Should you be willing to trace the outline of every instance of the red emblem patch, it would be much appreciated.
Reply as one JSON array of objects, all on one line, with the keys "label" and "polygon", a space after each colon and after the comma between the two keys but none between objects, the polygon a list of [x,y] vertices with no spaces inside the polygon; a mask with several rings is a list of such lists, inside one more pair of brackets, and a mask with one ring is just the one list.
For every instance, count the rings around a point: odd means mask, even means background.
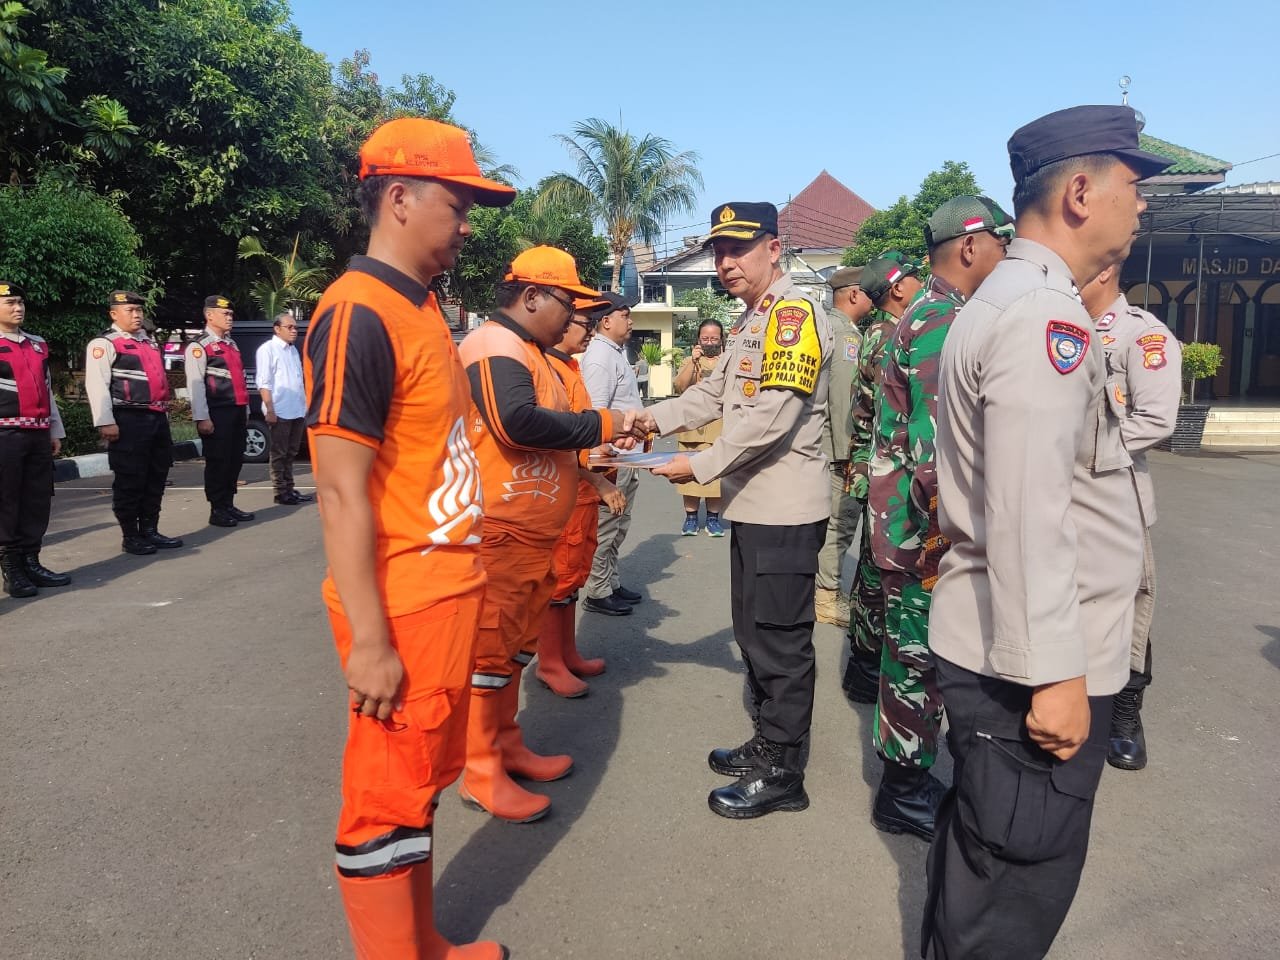
[{"label": "red emblem patch", "polygon": [[775,295],[769,293],[761,302],[757,308],[756,312],[763,315],[767,315],[769,310],[776,299]]},{"label": "red emblem patch", "polygon": [[1081,327],[1065,321],[1052,320],[1047,324],[1046,335],[1046,345],[1049,358],[1055,369],[1061,374],[1066,375],[1079,367],[1085,358],[1090,340],[1090,334]]},{"label": "red emblem patch", "polygon": [[775,316],[777,324],[776,341],[779,346],[788,347],[795,345],[800,339],[801,327],[809,315],[807,311],[800,307],[793,307],[787,306],[776,311]]},{"label": "red emblem patch", "polygon": [[100,347],[94,347],[92,351],[92,357],[95,359],[100,359],[105,356],[105,352],[104,348]]},{"label": "red emblem patch", "polygon": [[1168,337],[1162,334],[1147,334],[1135,341],[1143,353],[1143,368],[1154,370],[1163,368],[1167,363],[1165,352]]}]

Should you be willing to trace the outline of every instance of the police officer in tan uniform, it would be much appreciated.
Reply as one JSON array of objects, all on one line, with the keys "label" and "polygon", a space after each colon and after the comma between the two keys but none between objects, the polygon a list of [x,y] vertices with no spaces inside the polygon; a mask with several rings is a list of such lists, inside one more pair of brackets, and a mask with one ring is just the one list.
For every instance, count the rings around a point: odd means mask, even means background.
[{"label": "police officer in tan uniform", "polygon": [[828,315],[833,331],[833,344],[828,414],[824,429],[823,441],[830,460],[831,484],[831,512],[824,544],[819,559],[815,607],[817,621],[848,627],[850,613],[848,596],[841,590],[841,570],[859,522],[859,503],[846,488],[846,476],[850,460],[850,437],[852,430],[852,391],[859,360],[862,337],[857,325],[870,314],[873,305],[859,285],[861,270],[851,267],[842,267],[834,272],[827,281],[833,292],[833,309]]},{"label": "police officer in tan uniform", "polygon": [[1174,431],[1181,392],[1181,347],[1171,331],[1151,313],[1129,304],[1120,291],[1120,264],[1108,268],[1081,291],[1085,306],[1093,317],[1105,356],[1108,376],[1108,398],[1120,419],[1123,439],[1131,457],[1144,522],[1142,579],[1136,597],[1128,682],[1114,698],[1108,746],[1107,763],[1119,769],[1140,771],[1147,763],[1147,750],[1140,712],[1145,689],[1151,682],[1150,632],[1155,604],[1156,574],[1149,530],[1156,518],[1154,491],[1145,453]]},{"label": "police officer in tan uniform", "polygon": [[1135,593],[1142,568],[1142,517],[1118,418],[1108,401],[1103,349],[1077,288],[1126,256],[1145,204],[1137,184],[1169,163],[1139,149],[1135,113],[1124,106],[1085,106],[1053,113],[1017,130],[1009,142],[1018,232],[1004,259],[959,312],[942,349],[937,456],[941,529],[953,545],[942,559],[930,616],[930,636],[955,764],[954,783],[940,809],[928,863],[929,890],[922,931],[923,957],[1044,957],[1068,912],[1085,861],[1094,796],[1105,758],[1112,697],[1127,681]]},{"label": "police officer in tan uniform", "polygon": [[181,548],[182,540],[165,536],[157,530],[165,484],[173,462],[168,410],[171,393],[161,349],[144,328],[143,297],[131,291],[118,290],[111,293],[107,304],[113,326],[86,346],[85,386],[94,422],[107,446],[109,464],[113,472],[113,511],[122,529],[122,551],[136,555],[152,555],[159,549]]},{"label": "police officer in tan uniform", "polygon": [[767,203],[730,203],[714,208],[708,245],[713,246],[717,275],[727,291],[747,306],[729,333],[726,350],[710,375],[681,395],[648,408],[637,419],[637,427],[670,435],[723,417],[722,434],[710,447],[691,456],[681,454],[653,472],[674,482],[721,480],[725,517],[731,521],[731,611],[735,637],[742,652],[755,709],[756,734],[739,748],[713,750],[708,763],[718,773],[737,778],[735,783],[711,792],[708,803],[716,814],[741,820],[780,810],[805,810],[804,769],[813,704],[815,669],[813,642],[815,575],[830,513],[829,460],[822,442],[833,344],[830,324],[821,305],[807,298],[781,269],[776,207]]}]

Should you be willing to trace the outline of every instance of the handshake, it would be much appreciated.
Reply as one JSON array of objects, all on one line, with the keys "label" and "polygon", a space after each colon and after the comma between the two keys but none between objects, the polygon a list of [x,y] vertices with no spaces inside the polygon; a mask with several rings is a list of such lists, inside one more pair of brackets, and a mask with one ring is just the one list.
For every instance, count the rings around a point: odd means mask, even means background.
[{"label": "handshake", "polygon": [[646,440],[658,430],[655,418],[645,409],[623,411],[615,410],[610,411],[615,433],[609,439],[616,448],[623,450],[633,450],[638,443]]}]

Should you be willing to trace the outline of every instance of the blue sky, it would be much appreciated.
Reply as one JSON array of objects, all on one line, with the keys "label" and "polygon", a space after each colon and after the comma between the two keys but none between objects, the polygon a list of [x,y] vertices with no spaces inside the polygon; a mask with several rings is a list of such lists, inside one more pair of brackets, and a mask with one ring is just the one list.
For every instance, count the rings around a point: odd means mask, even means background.
[{"label": "blue sky", "polygon": [[[651,0],[645,3],[495,1],[443,4],[431,0],[293,0],[294,19],[306,43],[336,61],[363,47],[385,83],[406,74],[428,73],[458,93],[454,113],[530,185],[549,172],[570,168],[568,156],[552,135],[595,115],[639,133],[654,133],[699,154],[706,187],[697,213],[672,224],[669,243],[696,229],[714,204],[727,200],[785,201],[824,168],[879,209],[914,191],[922,178],[948,159],[968,161],[985,191],[1004,204],[1012,191],[1004,144],[1014,128],[1051,110],[1082,103],[1118,103],[1120,75],[1133,77],[1129,101],[1146,115],[1149,134],[1236,163],[1280,152],[1280,91],[1275,64],[1280,8],[1275,2],[1054,3],[1005,2],[866,4],[812,0],[804,4]],[[1232,170],[1228,183],[1280,180],[1279,156]]]}]

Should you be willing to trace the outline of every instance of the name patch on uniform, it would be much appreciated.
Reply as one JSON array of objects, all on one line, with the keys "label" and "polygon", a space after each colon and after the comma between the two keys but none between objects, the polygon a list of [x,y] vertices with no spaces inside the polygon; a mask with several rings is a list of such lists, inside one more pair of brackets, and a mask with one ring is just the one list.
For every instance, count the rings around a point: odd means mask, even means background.
[{"label": "name patch on uniform", "polygon": [[1064,321],[1052,320],[1047,324],[1046,343],[1049,359],[1056,370],[1063,375],[1070,373],[1079,367],[1085,358],[1090,340],[1089,333],[1077,325]]},{"label": "name patch on uniform", "polygon": [[1163,368],[1167,363],[1167,358],[1165,353],[1167,341],[1167,337],[1162,334],[1155,333],[1145,335],[1137,339],[1137,344],[1143,353],[1143,368],[1154,370]]},{"label": "name patch on uniform", "polygon": [[769,318],[764,337],[760,388],[788,389],[809,396],[815,390],[821,362],[821,349],[812,305],[804,299],[784,300],[777,301]]},{"label": "name patch on uniform", "polygon": [[847,362],[856,363],[858,359],[859,351],[859,341],[851,337],[845,337],[845,358]]}]

